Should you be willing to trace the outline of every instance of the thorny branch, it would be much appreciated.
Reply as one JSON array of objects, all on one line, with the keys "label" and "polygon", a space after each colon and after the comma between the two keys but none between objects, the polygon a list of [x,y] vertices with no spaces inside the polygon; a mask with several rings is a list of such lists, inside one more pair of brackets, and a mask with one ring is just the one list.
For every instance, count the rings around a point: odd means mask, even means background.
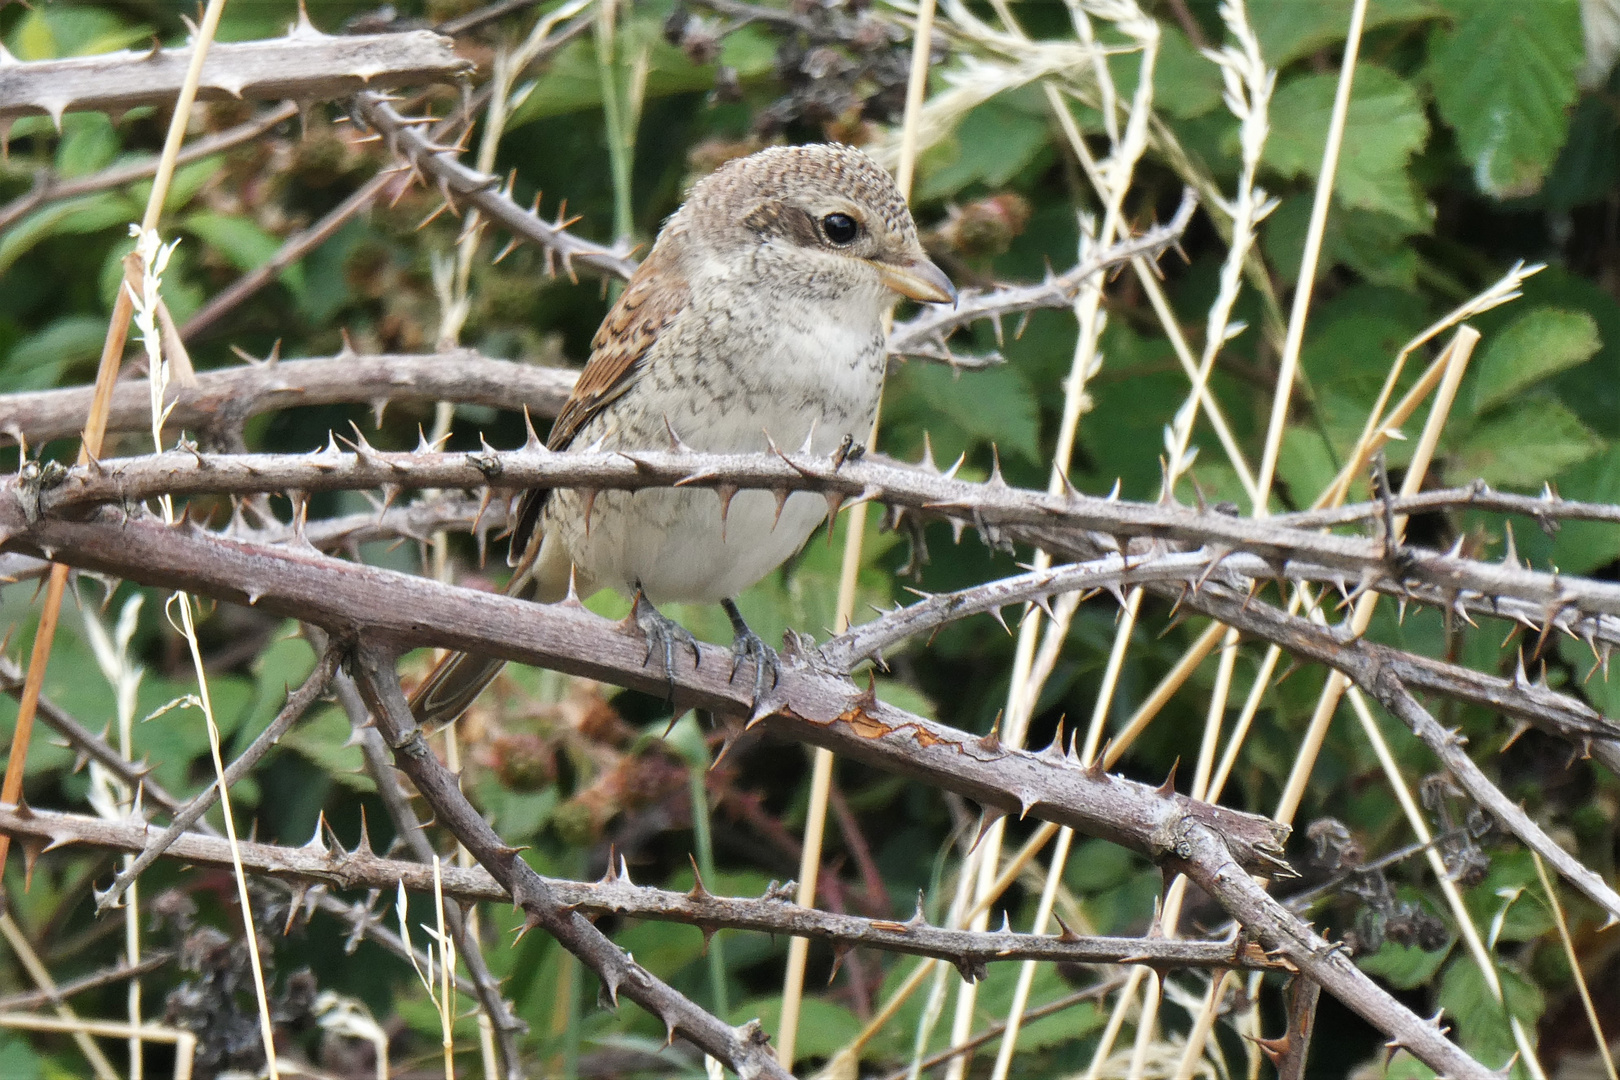
[{"label": "thorny branch", "polygon": [[[419,577],[331,558],[306,547],[268,547],[222,538],[192,526],[166,526],[157,517],[109,511],[87,522],[44,518],[28,526],[18,507],[0,502],[0,531],[14,534],[6,545],[39,553],[48,547],[59,561],[142,582],[205,594],[311,622],[339,636],[368,635],[403,647],[440,646],[553,668],[657,693],[665,686],[660,674],[644,667],[645,652],[638,634],[591,613],[576,602],[542,605],[442,584]],[[1247,866],[1276,868],[1283,833],[1273,821],[1161,793],[1148,786],[1080,769],[1058,744],[1041,754],[1012,750],[893,708],[857,691],[842,673],[822,669],[808,650],[796,650],[775,691],[759,702],[751,701],[742,680],[728,681],[729,659],[708,648],[710,663],[694,672],[676,671],[676,680],[691,704],[728,716],[755,716],[768,730],[928,780],[996,809],[1032,814],[1119,842],[1152,858],[1166,818],[1190,814],[1220,829]]]},{"label": "thorny branch", "polygon": [[999,342],[1002,337],[1001,317],[1021,315],[1043,308],[1069,308],[1088,277],[1127,264],[1138,257],[1154,258],[1178,244],[1198,204],[1191,189],[1186,189],[1178,209],[1170,221],[1108,247],[1061,275],[1049,275],[1045,281],[1032,285],[1005,285],[985,290],[966,290],[952,307],[932,306],[894,327],[889,343],[890,352],[899,355],[951,359],[945,340],[953,331],[981,319],[993,319]]},{"label": "thorny branch", "polygon": [[[369,404],[379,417],[390,403],[430,404],[440,401],[510,409],[528,409],[537,417],[555,416],[573,387],[577,372],[486,357],[471,348],[442,353],[361,355],[348,349],[330,357],[281,361],[273,356],[264,361],[198,373],[194,387],[172,383],[166,403],[173,402],[165,430],[206,434],[226,427],[237,428],[253,416],[290,407],[356,403]],[[91,386],[0,395],[0,435],[34,445],[79,434],[93,391]],[[116,384],[107,423],[108,432],[148,432],[151,424],[150,389],[146,379],[125,379]]]},{"label": "thorny branch", "polygon": [[[711,935],[717,929],[737,929],[823,940],[840,952],[858,946],[946,960],[971,977],[980,977],[988,963],[1028,959],[1079,964],[1151,963],[1168,967],[1287,969],[1285,965],[1244,942],[1086,936],[1067,931],[1053,935],[952,930],[930,925],[919,914],[906,921],[874,919],[801,907],[781,885],[754,899],[714,896],[699,882],[687,893],[633,884],[621,861],[600,882],[586,883],[546,878],[559,902],[593,916],[614,915],[692,925]],[[303,846],[291,847],[255,842],[243,846],[243,863],[250,872],[304,885],[324,884],[330,888],[392,891],[401,881],[410,892],[432,893],[434,886],[432,868],[420,862],[379,857],[364,836],[353,850],[344,850],[331,836],[318,834]],[[21,840],[56,848],[79,843],[117,852],[142,851],[151,843],[149,826],[24,807],[0,809],[0,830]],[[462,902],[510,902],[510,895],[482,867],[466,868],[442,865],[443,895]],[[196,865],[229,866],[230,852],[221,839],[185,832],[164,854]]]},{"label": "thorny branch", "polygon": [[[96,760],[130,789],[140,791],[144,805],[155,806],[172,816],[181,808],[183,802],[152,777],[144,763],[128,763],[103,738],[45,696],[40,697],[38,715],[83,757]],[[290,886],[295,908],[307,901],[350,926],[349,950],[363,937],[373,940],[388,950],[420,966],[427,964],[427,957],[397,935],[365,902],[345,903],[321,890]],[[15,696],[21,694],[24,678],[22,668],[0,655],[0,691]],[[480,989],[460,974],[455,975],[458,991],[475,996]],[[205,818],[194,824],[205,835],[217,841],[222,840],[217,831]],[[41,848],[24,849],[29,858],[37,857]],[[185,837],[196,837],[198,833],[190,832]]]},{"label": "thorny branch", "polygon": [[[342,658],[342,649],[328,646],[303,685],[289,694],[285,704],[272,721],[230,765],[223,773],[226,787],[235,783],[248,773],[326,690]],[[121,870],[111,886],[97,897],[98,911],[114,906],[136,878],[218,801],[221,785],[217,779],[174,813],[169,827],[150,839],[134,860]]]},{"label": "thorny branch", "polygon": [[[203,65],[198,96],[205,99],[333,100],[361,91],[451,80],[468,72],[473,65],[455,55],[450,39],[428,31],[338,36],[322,34],[302,17],[286,36],[271,40],[213,43]],[[7,54],[0,56],[0,119],[43,113],[58,123],[67,111],[95,110],[118,114],[140,105],[173,103],[192,57],[190,45],[175,48],[132,51],[23,63]]]},{"label": "thorny branch", "polygon": [[[86,176],[64,179],[47,170],[40,171],[31,190],[0,207],[0,233],[9,228],[26,215],[49,203],[106,190],[151,177],[156,171],[159,158],[153,157],[116,165]],[[248,121],[188,143],[178,154],[175,164],[182,166],[252,141],[298,115],[298,105],[292,102],[285,102]]]},{"label": "thorny branch", "polygon": [[[334,235],[350,219],[364,212],[392,188],[397,192],[409,179],[400,175],[408,166],[380,170],[369,181],[313,224],[286,237],[272,257],[215,295],[181,327],[181,337],[187,341],[209,330],[235,308],[261,289],[279,272]],[[474,115],[488,103],[491,87],[487,84],[463,99],[459,107],[435,125],[428,139],[436,143],[451,139],[458,129],[471,126]],[[533,69],[567,43],[584,33],[594,24],[595,14],[587,12],[560,29],[529,55],[525,70]]]},{"label": "thorny branch", "polygon": [[[809,652],[790,648],[781,682],[769,700],[750,704],[742,690],[724,679],[730,657],[706,647],[708,664],[674,673],[680,693],[689,703],[729,717],[751,712],[767,733],[797,739],[958,792],[984,805],[989,815],[1017,810],[1124,844],[1155,859],[1185,860],[1189,837],[1208,837],[1222,853],[1194,877],[1246,925],[1254,916],[1293,963],[1377,1023],[1429,1064],[1454,1076],[1487,1077],[1487,1072],[1461,1054],[1348,964],[1350,974],[1334,969],[1336,955],[1293,916],[1254,905],[1252,880],[1237,866],[1273,867],[1282,835],[1275,824],[1083,768],[1059,741],[1042,753],[1021,752],[914,717],[859,692],[837,673],[818,671]],[[425,579],[341,562],[306,549],[274,549],[225,540],[192,526],[166,527],[147,517],[104,512],[84,522],[47,517],[28,525],[18,508],[0,505],[0,528],[16,531],[7,546],[37,550],[49,546],[57,559],[150,584],[175,587],[302,618],[397,649],[430,644],[537,664],[656,692],[664,680],[644,668],[640,637],[571,603],[540,605],[448,586]],[[517,864],[477,818],[461,836],[481,861],[514,871]],[[372,693],[392,675],[373,657]],[[571,932],[548,903],[539,910],[557,931]],[[709,1027],[709,1035],[741,1052],[737,1039]],[[670,1002],[658,997],[652,1004],[667,1018]],[[438,783],[432,776],[417,776],[417,785]]]},{"label": "thorny branch", "polygon": [[518,849],[506,845],[463,794],[458,781],[430,750],[398,683],[394,650],[362,639],[354,660],[356,679],[396,763],[432,807],[439,818],[526,913],[525,929],[541,928],[598,975],[611,1002],[622,993],[663,1022],[671,1040],[678,1032],[743,1078],[791,1076],[770,1051],[768,1039],[757,1020],[734,1029],[701,1008],[635,962],[583,914],[562,901],[550,884],[522,859]]},{"label": "thorny branch", "polygon": [[[624,249],[606,247],[582,239],[567,230],[565,221],[545,222],[535,209],[522,209],[498,176],[483,174],[461,162],[455,147],[438,145],[397,112],[380,94],[361,94],[355,100],[360,117],[388,140],[391,150],[436,184],[447,202],[466,201],[513,234],[541,245],[547,252],[547,273],[555,273],[559,261],[563,272],[573,275],[575,266],[627,278],[638,265]],[[965,292],[954,308],[925,312],[895,326],[890,341],[890,355],[954,360],[943,341],[952,331],[971,322],[1050,307],[1068,307],[1083,279],[1139,257],[1157,255],[1178,243],[1196,205],[1190,195],[1184,199],[1172,222],[1110,247],[1070,271],[1034,285],[1013,285]],[[961,358],[965,364],[984,364],[985,358]]]},{"label": "thorny branch", "polygon": [[580,238],[567,230],[565,221],[545,222],[534,209],[524,210],[513,198],[498,176],[485,174],[461,162],[457,147],[437,144],[413,122],[400,115],[383,95],[369,92],[355,96],[355,106],[360,119],[386,139],[391,152],[409,162],[413,169],[439,188],[446,201],[465,201],[477,207],[485,217],[513,234],[541,245],[547,253],[547,272],[555,272],[557,259],[566,273],[573,274],[575,265],[626,279],[636,267],[627,249],[609,248]]},{"label": "thorny branch", "polygon": [[389,453],[358,441],[355,453],[344,453],[331,441],[325,450],[304,455],[207,455],[190,448],[142,458],[96,463],[64,472],[0,482],[0,494],[10,485],[31,515],[51,514],[94,503],[131,503],[160,494],[303,492],[369,488],[442,488],[515,490],[533,487],[624,489],[664,486],[699,486],[714,489],[724,503],[738,489],[821,491],[834,507],[849,499],[878,501],[915,514],[949,519],[957,527],[974,526],[988,541],[1016,538],[1071,557],[1089,559],[1106,550],[1123,550],[1130,563],[1146,568],[1153,557],[1202,547],[1202,564],[1189,563],[1184,578],[1196,582],[1222,566],[1252,578],[1328,582],[1349,598],[1369,589],[1461,614],[1506,618],[1543,637],[1554,630],[1588,641],[1600,657],[1620,640],[1620,584],[1528,569],[1513,558],[1497,564],[1406,546],[1394,560],[1380,539],[1296,528],[1278,519],[1252,519],[1161,503],[1137,503],[1070,492],[1058,496],[1010,487],[996,474],[985,484],[957,480],[953,474],[877,460],[843,462],[807,454],[701,455],[685,451],[553,453],[532,437],[522,451],[457,453]]},{"label": "thorny branch", "polygon": [[[371,718],[350,674],[340,670],[333,679],[337,698],[351,721],[351,739],[361,746],[367,772],[374,783],[400,840],[420,865],[431,865],[436,854],[428,839],[423,823],[418,819],[390,761],[388,749]],[[508,1080],[521,1080],[523,1073],[516,1039],[527,1027],[516,1017],[484,959],[482,946],[462,909],[456,907],[448,908],[444,916],[476,987],[478,998],[490,1020]],[[331,639],[319,628],[307,627],[307,633],[324,651],[333,648]]]}]

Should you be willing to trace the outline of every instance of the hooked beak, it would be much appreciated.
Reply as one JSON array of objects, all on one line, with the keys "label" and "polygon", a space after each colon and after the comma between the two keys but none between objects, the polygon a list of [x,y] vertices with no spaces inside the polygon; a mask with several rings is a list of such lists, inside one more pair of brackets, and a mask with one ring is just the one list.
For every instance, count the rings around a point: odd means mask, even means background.
[{"label": "hooked beak", "polygon": [[874,263],[884,284],[902,296],[919,302],[938,303],[954,303],[957,298],[957,290],[943,271],[925,257],[921,257],[906,265]]}]

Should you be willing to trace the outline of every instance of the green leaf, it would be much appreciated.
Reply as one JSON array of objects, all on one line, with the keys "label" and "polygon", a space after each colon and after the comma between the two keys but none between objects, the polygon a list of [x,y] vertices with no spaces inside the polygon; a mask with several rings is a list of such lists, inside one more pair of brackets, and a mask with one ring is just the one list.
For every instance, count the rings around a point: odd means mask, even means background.
[{"label": "green leaf", "polygon": [[[1571,521],[1563,523],[1553,540],[1552,551],[1553,564],[1565,573],[1586,574],[1620,557],[1620,529],[1610,523]],[[1557,489],[1564,497],[1608,503],[1620,503],[1620,445],[1580,463],[1557,479]],[[1620,711],[1620,694],[1616,694],[1615,707]],[[1524,536],[1521,524],[1515,528]],[[1615,685],[1620,689],[1620,678]]]},{"label": "green leaf", "polygon": [[[185,216],[180,223],[181,227],[224,255],[232,264],[245,273],[269,262],[280,248],[282,241],[247,217],[202,211]],[[302,299],[306,291],[302,265],[295,263],[281,270],[277,277]]]},{"label": "green leaf", "polygon": [[1377,952],[1357,958],[1356,963],[1364,971],[1400,989],[1411,989],[1429,984],[1450,952],[1450,946],[1431,951],[1386,941]]},{"label": "green leaf", "polygon": [[[1349,5],[1301,0],[1249,0],[1247,5],[1250,23],[1259,39],[1265,63],[1277,68],[1344,40],[1349,27]],[[1432,0],[1372,0],[1365,16],[1364,32],[1378,27],[1439,17],[1445,12]]]},{"label": "green leaf", "polygon": [[239,735],[244,746],[272,722],[284,706],[290,690],[299,686],[314,668],[316,658],[310,645],[305,639],[289,636],[298,628],[289,622],[285,633],[261,653],[251,666],[255,676],[252,701],[241,721]]},{"label": "green leaf", "polygon": [[901,427],[930,431],[937,453],[951,455],[993,442],[1004,456],[1019,454],[1031,461],[1039,461],[1037,405],[1033,391],[1017,371],[1010,365],[976,371],[957,372],[942,364],[915,362],[906,364],[892,378],[894,389],[886,398],[895,403],[894,418]]},{"label": "green leaf", "polygon": [[1339,471],[1340,461],[1336,459],[1322,434],[1309,428],[1290,426],[1285,431],[1277,465],[1279,477],[1286,483],[1295,505],[1306,506],[1333,481]]},{"label": "green leaf", "polygon": [[928,201],[951,196],[975,183],[994,188],[1005,186],[1048,149],[1049,129],[1044,98],[1036,87],[1024,87],[996,97],[966,113],[951,136],[929,150],[921,164],[915,200]]},{"label": "green leaf", "polygon": [[1502,917],[1496,940],[1504,942],[1532,941],[1554,930],[1554,920],[1545,903],[1531,853],[1523,849],[1492,854],[1490,870],[1482,882],[1463,891],[1464,902],[1474,922],[1484,936],[1501,913]]},{"label": "green leaf", "polygon": [[1577,97],[1576,75],[1584,59],[1579,0],[1539,0],[1532,4],[1503,3],[1498,0],[1446,0],[1457,19],[1451,30],[1437,32],[1425,71],[1442,118],[1456,130],[1459,148],[1473,168],[1475,184],[1481,191],[1500,198],[1535,193],[1541,185],[1569,131],[1569,109]]},{"label": "green leaf", "polygon": [[[1350,267],[1368,283],[1416,292],[1418,261],[1409,239],[1412,234],[1427,231],[1427,226],[1388,214],[1347,207],[1336,197],[1326,223],[1316,277],[1321,281],[1338,266]],[[1297,284],[1313,200],[1311,193],[1299,193],[1285,198],[1263,225],[1261,247],[1279,275],[1290,284]]]},{"label": "green leaf", "polygon": [[[1154,65],[1155,106],[1170,117],[1188,119],[1206,114],[1222,103],[1223,84],[1220,69],[1196,49],[1178,27],[1160,23],[1160,46]],[[1110,52],[1107,61],[1122,99],[1129,99],[1136,89],[1141,59],[1139,51]]]},{"label": "green leaf", "polygon": [[1604,441],[1588,429],[1570,409],[1551,397],[1537,397],[1491,414],[1487,419],[1468,428],[1452,449],[1451,474],[1471,479],[1477,477],[1495,486],[1538,487],[1565,469],[1596,454],[1604,448]]},{"label": "green leaf", "polygon": [[104,317],[89,315],[69,315],[56,320],[38,332],[17,343],[0,365],[0,383],[9,391],[45,389],[56,384],[64,370],[75,363],[91,359],[99,355],[107,333],[107,321]]},{"label": "green leaf", "polygon": [[[1445,1013],[1445,1021],[1453,1025],[1458,1042],[1475,1058],[1494,1067],[1507,1063],[1518,1050],[1507,1018],[1516,1016],[1533,1036],[1536,1023],[1545,1009],[1545,1000],[1541,991],[1513,969],[1499,962],[1495,967],[1505,1000],[1499,1004],[1491,992],[1483,974],[1471,956],[1459,953],[1442,974],[1438,1003]],[[1516,1066],[1514,1076],[1523,1076],[1522,1066]]]},{"label": "green leaf", "polygon": [[125,25],[112,12],[87,4],[52,4],[30,9],[19,22],[12,36],[11,50],[20,60],[38,60],[105,53],[127,47],[137,42],[149,40],[152,34],[151,26]]},{"label": "green leaf", "polygon": [[306,719],[283,738],[280,744],[307,758],[317,765],[336,782],[356,791],[366,792],[375,791],[374,784],[364,770],[364,757],[360,746],[350,743],[351,729],[346,716],[338,708],[326,707]]},{"label": "green leaf", "polygon": [[25,1040],[12,1032],[0,1033],[0,1075],[11,1080],[37,1080],[42,1074],[42,1063]]},{"label": "green leaf", "polygon": [[105,167],[114,159],[121,144],[111,121],[105,114],[96,112],[70,114],[63,119],[63,134],[56,156],[56,171],[63,177],[74,177],[89,174]]},{"label": "green leaf", "polygon": [[[1414,90],[1404,81],[1383,67],[1364,63],[1357,68],[1334,185],[1335,195],[1345,206],[1383,212],[1417,227],[1426,227],[1429,218],[1406,171],[1410,156],[1425,144],[1429,125]],[[1283,85],[1273,98],[1271,110],[1272,133],[1263,153],[1267,163],[1283,175],[1315,178],[1319,173],[1338,80],[1337,74],[1306,74]]]},{"label": "green leaf", "polygon": [[[595,43],[587,38],[571,43],[554,56],[533,90],[508,119],[507,131],[546,117],[601,108],[602,90]],[[617,45],[623,56],[633,57],[646,48],[649,67],[644,98],[651,100],[672,94],[702,92],[714,87],[715,66],[696,66],[681,49],[669,44],[662,36],[662,23],[669,11],[668,5],[657,5],[661,10],[637,9],[648,13],[619,24]],[[745,27],[723,40],[718,63],[734,68],[743,81],[767,75],[774,68],[775,40],[758,27]]]},{"label": "green leaf", "polygon": [[1492,336],[1475,370],[1472,411],[1476,416],[1511,400],[1528,387],[1552,375],[1589,360],[1602,346],[1595,320],[1585,312],[1541,308],[1524,313],[1504,330]]},{"label": "green leaf", "polygon": [[114,191],[59,202],[30,215],[0,237],[0,274],[4,274],[25,254],[39,243],[53,235],[75,235],[91,233],[139,219],[141,210],[127,197]]},{"label": "green leaf", "polygon": [[[840,1050],[857,1036],[862,1028],[861,1021],[849,1010],[818,997],[805,997],[801,1003],[801,1013],[795,1050],[797,1060],[816,1057],[828,1057]],[[780,1029],[781,1001],[779,996],[753,999],[733,1008],[730,1020],[736,1026],[757,1018],[766,1032],[774,1032]]]}]

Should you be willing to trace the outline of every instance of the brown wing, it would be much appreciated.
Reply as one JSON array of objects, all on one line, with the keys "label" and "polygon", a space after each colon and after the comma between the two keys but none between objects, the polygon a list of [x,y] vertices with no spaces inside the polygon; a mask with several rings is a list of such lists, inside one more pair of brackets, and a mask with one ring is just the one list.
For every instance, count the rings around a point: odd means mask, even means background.
[{"label": "brown wing", "polygon": [[[639,267],[593,338],[591,355],[570,396],[555,421],[547,441],[548,448],[561,451],[570,448],[576,435],[592,418],[627,390],[661,332],[687,307],[690,291],[685,281],[673,272],[664,272],[672,261],[656,247]],[[520,502],[510,549],[513,564],[528,566],[537,552],[529,552],[549,489],[536,489],[526,492]]]}]

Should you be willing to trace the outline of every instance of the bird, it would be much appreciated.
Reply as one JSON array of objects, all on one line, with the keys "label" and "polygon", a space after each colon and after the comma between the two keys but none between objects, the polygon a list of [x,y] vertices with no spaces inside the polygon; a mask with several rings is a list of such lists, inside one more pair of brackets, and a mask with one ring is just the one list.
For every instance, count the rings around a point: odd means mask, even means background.
[{"label": "bird", "polygon": [[[746,453],[800,445],[821,456],[862,447],[874,428],[887,364],[887,321],[899,300],[954,304],[957,290],[921,244],[906,198],[884,168],[856,147],[828,143],[768,148],[730,161],[694,184],[682,206],[668,220],[592,339],[592,353],[547,438],[549,450],[653,450],[679,443],[705,453]],[[695,638],[656,607],[669,602],[722,604],[734,630],[732,680],[744,662],[753,661],[756,703],[766,680],[780,677],[777,654],[747,627],[734,599],[796,553],[826,517],[826,500],[820,494],[743,491],[717,499],[715,490],[688,487],[627,490],[530,489],[519,500],[510,546],[514,572],[506,593],[549,603],[611,587],[633,601],[632,618],[647,640],[647,664],[659,657],[673,700],[677,645],[700,659]],[[454,721],[494,677],[502,661],[454,653],[437,666],[411,696],[417,721],[431,725]]]}]

